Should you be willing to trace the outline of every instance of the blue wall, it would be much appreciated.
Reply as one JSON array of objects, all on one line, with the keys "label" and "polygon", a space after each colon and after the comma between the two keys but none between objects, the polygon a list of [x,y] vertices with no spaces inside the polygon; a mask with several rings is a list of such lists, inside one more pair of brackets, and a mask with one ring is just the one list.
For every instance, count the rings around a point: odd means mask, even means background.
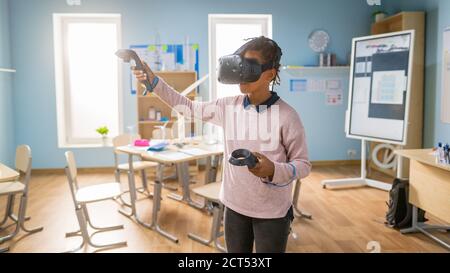
[{"label": "blue wall", "polygon": [[[279,95],[292,106],[299,111],[302,116],[302,120],[306,130],[306,135],[309,148],[310,160],[336,160],[347,159],[347,150],[356,150],[356,158],[360,158],[361,142],[359,141],[346,138],[345,129],[345,113],[347,108],[349,84],[349,69],[341,68],[339,69],[318,71],[309,69],[303,69],[294,73],[284,69],[281,73],[281,84],[278,90]],[[326,92],[290,92],[290,79],[299,79],[324,80],[330,79],[342,81],[342,89],[344,90],[343,103],[340,105],[326,105]]]},{"label": "blue wall", "polygon": [[[15,142],[14,137],[13,109],[12,106],[13,99],[12,98],[12,84],[13,74],[0,72],[0,162],[12,166],[14,159]],[[0,0],[0,68],[11,68],[10,51],[10,38],[9,25],[8,2],[7,0]]]},{"label": "blue wall", "polygon": [[426,29],[426,68],[425,91],[425,113],[424,136],[424,146],[429,148],[434,146],[439,142],[450,142],[450,124],[446,124],[441,121],[442,68],[443,34],[444,29],[450,26],[450,0],[428,0],[424,1],[418,0],[398,0],[387,3],[388,12],[394,13],[400,11],[412,11],[421,10],[427,12]]},{"label": "blue wall", "polygon": [[[288,64],[309,64],[316,63],[316,57],[307,46],[307,37],[314,28],[326,28],[332,36],[331,51],[337,53],[339,62],[345,62],[350,51],[352,38],[368,34],[370,27],[370,14],[372,10],[363,0],[286,0],[282,1],[264,0],[195,0],[191,1],[100,0],[82,1],[82,7],[68,7],[64,1],[48,0],[33,1],[29,0],[14,0],[10,2],[11,39],[13,64],[18,70],[14,83],[15,134],[17,143],[26,143],[32,146],[35,168],[55,168],[63,166],[63,150],[57,148],[57,140],[52,22],[52,13],[121,13],[123,28],[123,46],[127,48],[130,44],[153,43],[156,32],[160,32],[161,42],[183,42],[185,35],[189,35],[191,41],[200,43],[200,75],[208,74],[208,13],[273,13],[273,28],[274,38],[284,50],[283,63]],[[107,166],[112,164],[111,149],[81,149],[76,151],[79,166]],[[312,160],[346,159],[346,147],[334,146],[332,151],[334,156],[330,158],[330,151],[311,144]],[[124,126],[136,124],[135,98],[127,93],[124,99]],[[308,124],[326,122],[329,117],[326,113],[308,108],[297,108],[304,120],[309,119]],[[331,140],[325,135],[314,135],[320,144]],[[207,86],[202,86],[201,92],[205,98],[208,93]],[[129,82],[129,72],[124,73],[125,83]],[[343,127],[339,139],[343,141]],[[129,87],[126,83],[123,89],[128,91]],[[353,145],[359,146],[356,141]],[[320,105],[325,105],[321,100]]]}]

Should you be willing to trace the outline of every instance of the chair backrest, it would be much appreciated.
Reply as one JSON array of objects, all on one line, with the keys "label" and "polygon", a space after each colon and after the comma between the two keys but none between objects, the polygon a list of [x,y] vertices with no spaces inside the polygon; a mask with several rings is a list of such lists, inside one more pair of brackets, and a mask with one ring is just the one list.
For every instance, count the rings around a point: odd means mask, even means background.
[{"label": "chair backrest", "polygon": [[[157,139],[162,139],[163,137],[163,132],[161,128],[156,128],[158,129],[154,129],[152,133],[152,138]],[[173,136],[174,131],[170,128],[165,128],[165,140],[174,138],[174,134]]]},{"label": "chair backrest", "polygon": [[21,181],[25,186],[25,194],[29,193],[28,192],[28,188],[31,177],[32,161],[31,148],[27,145],[22,145],[17,147],[16,152],[16,158],[15,160],[16,170],[23,174],[24,174],[24,176],[21,180]]},{"label": "chair backrest", "polygon": [[127,134],[124,134],[117,136],[112,140],[114,148],[115,147],[125,146],[131,144],[130,142],[134,142],[134,141],[139,139],[142,137],[139,135],[133,135]]},{"label": "chair backrest", "polygon": [[75,158],[73,152],[69,151],[68,150],[65,154],[66,162],[67,165],[65,169],[69,185],[71,192],[72,198],[75,206],[77,207],[76,194],[78,190],[77,175],[77,168]]},{"label": "chair backrest", "polygon": [[77,168],[75,158],[73,152],[69,151],[68,150],[65,154],[66,161],[67,165],[67,169],[66,167],[68,177],[71,182],[75,182],[77,178]]},{"label": "chair backrest", "polygon": [[132,143],[134,143],[135,140],[141,139],[141,137],[139,134],[135,135],[127,134],[121,134],[123,135],[116,136],[112,141],[114,149],[114,156],[115,166],[117,167],[119,164],[119,155],[124,154],[124,153],[117,150],[116,148],[119,147],[128,145]]},{"label": "chair backrest", "polygon": [[22,145],[17,147],[16,152],[16,157],[15,162],[16,168],[17,170],[26,174],[31,171],[31,158],[32,160],[31,154],[31,150],[29,146],[27,145]]}]

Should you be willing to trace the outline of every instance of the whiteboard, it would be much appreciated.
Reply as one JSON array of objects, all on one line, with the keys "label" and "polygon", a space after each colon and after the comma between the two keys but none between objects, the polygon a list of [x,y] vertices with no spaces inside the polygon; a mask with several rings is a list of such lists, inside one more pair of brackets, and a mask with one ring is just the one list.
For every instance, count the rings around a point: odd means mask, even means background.
[{"label": "whiteboard", "polygon": [[414,30],[357,38],[353,39],[352,56],[352,61],[350,73],[350,90],[346,129],[347,137],[394,144],[405,145],[407,140],[407,125],[409,109],[411,76],[413,64],[414,40]]},{"label": "whiteboard", "polygon": [[442,87],[441,110],[441,118],[442,122],[446,123],[450,123],[450,27],[444,31],[444,35],[443,42],[444,40],[443,51],[443,65],[442,69],[443,71],[442,78],[443,76]]}]

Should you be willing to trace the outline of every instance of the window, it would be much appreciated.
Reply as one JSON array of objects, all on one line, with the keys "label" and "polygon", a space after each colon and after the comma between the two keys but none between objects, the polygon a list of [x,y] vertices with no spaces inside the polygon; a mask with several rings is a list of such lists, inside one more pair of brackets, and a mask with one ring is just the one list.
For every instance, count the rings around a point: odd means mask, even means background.
[{"label": "window", "polygon": [[234,53],[235,51],[245,43],[244,39],[262,36],[272,38],[272,15],[257,15],[245,14],[241,15],[223,14],[209,14],[209,27],[210,69],[211,76],[210,79],[210,98],[215,99],[224,97],[233,96],[240,94],[239,87],[235,85],[224,85],[218,82],[217,78],[218,60],[220,57]]},{"label": "window", "polygon": [[110,129],[109,136],[115,136],[119,134],[122,128],[121,93],[120,61],[114,54],[120,48],[121,34],[121,16],[114,14],[87,14],[83,15],[75,14],[54,14],[55,73],[56,79],[57,114],[58,122],[58,139],[59,147],[86,147],[96,146],[102,143],[100,136],[96,133],[96,128],[106,126]]},{"label": "window", "polygon": [[[272,39],[272,15],[234,14],[209,14],[209,47],[210,81],[210,99],[215,100],[220,98],[238,95],[241,93],[238,85],[226,85],[219,83],[217,79],[218,63],[219,58],[226,55],[232,54],[245,43],[245,39],[264,36]],[[223,129],[215,127],[211,125],[207,125],[207,135],[223,143]]]}]

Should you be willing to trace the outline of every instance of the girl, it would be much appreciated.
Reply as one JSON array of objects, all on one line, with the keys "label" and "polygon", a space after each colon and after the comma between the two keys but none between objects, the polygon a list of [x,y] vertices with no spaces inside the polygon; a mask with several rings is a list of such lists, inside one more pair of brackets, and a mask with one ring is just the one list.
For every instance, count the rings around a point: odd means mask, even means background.
[{"label": "girl", "polygon": [[[239,84],[243,95],[219,99],[213,102],[201,103],[192,101],[181,95],[162,80],[157,78],[145,63],[145,71],[134,70],[135,77],[141,82],[148,80],[152,83],[157,83],[153,92],[172,107],[182,106],[190,110],[193,116],[215,124],[224,128],[225,157],[230,155],[235,149],[247,149],[253,152],[260,162],[252,169],[234,166],[224,159],[223,183],[220,198],[225,207],[224,220],[226,246],[229,253],[252,253],[254,245],[257,253],[285,253],[291,224],[294,217],[292,205],[292,181],[307,177],[311,170],[306,143],[304,128],[297,112],[278,96],[276,92],[270,91],[270,84],[279,84],[280,61],[282,53],[278,45],[272,40],[262,36],[250,40],[238,51],[242,58],[255,60],[269,69],[263,72],[256,82]],[[269,129],[268,135],[259,131],[263,127]],[[260,122],[248,122],[258,118]],[[268,120],[263,118],[269,116]]]}]

